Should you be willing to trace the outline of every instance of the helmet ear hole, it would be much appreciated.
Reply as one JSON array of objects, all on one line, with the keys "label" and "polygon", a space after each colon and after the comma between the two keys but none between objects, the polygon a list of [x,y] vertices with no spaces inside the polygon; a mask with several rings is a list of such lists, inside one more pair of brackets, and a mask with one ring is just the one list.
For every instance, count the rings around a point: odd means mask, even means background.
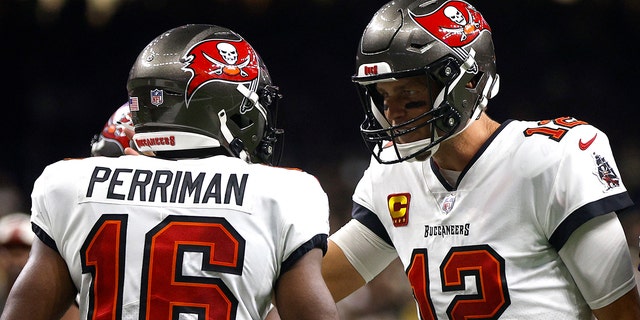
[{"label": "helmet ear hole", "polygon": [[254,123],[250,118],[244,115],[240,114],[235,114],[229,119],[232,121],[237,125],[240,130],[244,130],[247,128],[251,127]]},{"label": "helmet ear hole", "polygon": [[466,85],[467,88],[475,90],[480,82],[484,73],[482,72],[478,72]]}]

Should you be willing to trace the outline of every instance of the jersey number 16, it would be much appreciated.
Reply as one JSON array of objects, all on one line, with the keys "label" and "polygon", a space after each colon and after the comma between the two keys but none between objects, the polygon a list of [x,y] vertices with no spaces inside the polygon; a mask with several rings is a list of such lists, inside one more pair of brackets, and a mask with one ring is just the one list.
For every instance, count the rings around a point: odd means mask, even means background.
[{"label": "jersey number 16", "polygon": [[[196,314],[199,320],[214,319],[218,320],[235,319],[238,301],[221,279],[213,277],[183,275],[182,267],[186,252],[202,253],[202,270],[240,275],[243,267],[245,241],[224,218],[204,217],[169,216],[146,234],[140,286],[140,319],[177,319],[180,313]],[[92,282],[89,293],[88,320],[122,319],[123,292],[125,273],[127,215],[111,214],[104,215],[96,223],[81,248],[81,256],[83,273],[91,274]]]}]

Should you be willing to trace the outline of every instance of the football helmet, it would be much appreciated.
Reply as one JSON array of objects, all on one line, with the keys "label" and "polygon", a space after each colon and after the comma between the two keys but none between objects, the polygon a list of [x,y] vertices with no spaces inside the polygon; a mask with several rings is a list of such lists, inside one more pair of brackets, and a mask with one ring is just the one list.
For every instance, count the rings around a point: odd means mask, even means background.
[{"label": "football helmet", "polygon": [[126,102],[117,109],[106,122],[102,131],[94,136],[91,142],[91,156],[100,156],[117,157],[123,154],[125,148],[129,147],[130,141],[125,132],[125,128],[134,129],[128,102]]},{"label": "football helmet", "polygon": [[[352,78],[356,85],[365,111],[365,118],[360,128],[362,137],[375,158],[381,163],[395,163],[414,158],[419,155],[430,155],[436,152],[438,144],[460,133],[479,116],[486,107],[488,101],[498,93],[499,77],[496,71],[495,56],[491,30],[481,13],[466,1],[422,0],[396,0],[388,3],[377,12],[364,30],[358,49],[356,59],[357,72]],[[436,88],[429,88],[436,91],[431,100],[432,108],[418,117],[397,125],[392,125],[385,119],[383,99],[376,89],[376,83],[420,75],[427,75]],[[413,131],[423,126],[430,126],[430,136],[421,141],[404,144],[393,143],[399,136]],[[394,151],[383,154],[383,150],[392,147]]]},{"label": "football helmet", "polygon": [[130,99],[129,104],[135,129],[133,140],[136,148],[141,152],[150,151],[161,157],[177,158],[188,157],[203,157],[224,152],[251,162],[260,163],[271,163],[274,145],[283,130],[274,128],[277,103],[281,96],[278,87],[273,85],[268,71],[260,56],[245,39],[233,31],[220,26],[205,24],[189,24],[166,31],[149,43],[139,55],[130,71],[127,86]]}]

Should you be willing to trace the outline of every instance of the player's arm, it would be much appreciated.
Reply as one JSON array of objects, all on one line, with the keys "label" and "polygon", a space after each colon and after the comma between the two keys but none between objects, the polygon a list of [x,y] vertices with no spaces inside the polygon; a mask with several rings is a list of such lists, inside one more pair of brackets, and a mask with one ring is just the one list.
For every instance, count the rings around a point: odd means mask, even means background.
[{"label": "player's arm", "polygon": [[635,281],[631,259],[623,229],[615,213],[612,212],[606,215],[595,217],[574,231],[563,247],[559,250],[559,254],[566,265],[584,297],[599,320],[613,320],[640,319],[640,299]]},{"label": "player's arm", "polygon": [[[362,241],[352,241],[353,238],[362,238],[362,226],[354,220],[343,227],[329,238],[327,251],[322,261],[322,277],[334,300],[337,302],[348,296],[366,283],[366,281],[352,264],[343,250],[331,239],[333,238],[347,247],[349,243],[353,245]],[[284,304],[276,294],[276,305],[279,307],[271,309],[265,320],[277,320],[282,319],[278,312],[283,313],[280,309]],[[373,246],[361,245],[357,245],[350,249],[347,249],[354,260],[354,252],[364,252],[370,249],[373,254],[375,249]]]},{"label": "player's arm", "polygon": [[336,302],[340,301],[370,281],[387,267],[392,261],[398,257],[394,248],[355,218],[346,224],[329,237],[328,249],[322,264],[322,271],[324,279]]},{"label": "player's arm", "polygon": [[332,294],[334,301],[338,302],[366,284],[365,280],[362,277],[349,261],[340,247],[331,240],[328,240],[328,250],[322,262],[322,274],[327,286]]},{"label": "player's arm", "polygon": [[635,320],[640,319],[640,297],[637,286],[624,295],[605,307],[599,309],[593,310],[594,315],[596,316],[598,320]]},{"label": "player's arm", "polygon": [[275,294],[275,300],[280,319],[339,319],[337,308],[325,283],[322,278],[321,269],[321,264],[323,252],[321,248],[315,248],[307,253],[294,263],[292,267],[281,275],[276,283]]},{"label": "player's arm", "polygon": [[59,319],[71,306],[77,293],[76,289],[69,275],[66,263],[58,253],[36,238],[33,242],[29,259],[20,274],[10,292],[1,319],[5,320],[28,319],[32,320],[47,319]]}]

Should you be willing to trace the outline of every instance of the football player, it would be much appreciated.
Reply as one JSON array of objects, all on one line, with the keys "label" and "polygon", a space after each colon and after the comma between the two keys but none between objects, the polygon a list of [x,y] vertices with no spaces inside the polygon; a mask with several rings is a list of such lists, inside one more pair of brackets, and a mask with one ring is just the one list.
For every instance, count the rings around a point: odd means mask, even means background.
[{"label": "football player", "polygon": [[421,319],[593,319],[640,319],[640,304],[627,243],[616,212],[633,205],[622,181],[606,134],[584,121],[570,117],[535,121],[494,121],[485,112],[489,100],[498,93],[499,84],[491,28],[478,10],[466,1],[422,0],[391,1],[375,14],[363,33],[357,54],[357,71],[352,80],[357,84],[366,116],[360,128],[364,140],[371,150],[372,160],[353,194],[353,219],[330,237],[328,253],[323,261],[323,275],[337,302],[375,277],[397,256],[401,259],[412,288]]},{"label": "football player", "polygon": [[175,28],[161,34],[144,48],[131,69],[127,85],[130,100],[128,104],[135,127],[132,143],[142,152],[153,152],[156,156],[91,157],[79,160],[64,160],[49,165],[35,183],[32,195],[32,224],[37,236],[28,262],[11,293],[2,320],[28,315],[29,319],[51,319],[62,313],[79,291],[81,319],[260,319],[265,317],[274,298],[283,319],[338,319],[337,310],[321,274],[321,259],[326,248],[329,229],[327,197],[316,178],[304,172],[270,166],[274,144],[282,130],[275,128],[273,109],[280,98],[279,90],[273,83],[264,62],[248,42],[235,32],[219,26],[195,24]]},{"label": "football player", "polygon": [[101,132],[93,137],[91,143],[91,156],[103,156],[116,157],[124,154],[124,150],[130,146],[130,136],[129,132],[133,132],[134,127],[131,118],[131,114],[129,110],[129,104],[128,101],[116,109],[116,110],[110,117],[105,124]]}]

